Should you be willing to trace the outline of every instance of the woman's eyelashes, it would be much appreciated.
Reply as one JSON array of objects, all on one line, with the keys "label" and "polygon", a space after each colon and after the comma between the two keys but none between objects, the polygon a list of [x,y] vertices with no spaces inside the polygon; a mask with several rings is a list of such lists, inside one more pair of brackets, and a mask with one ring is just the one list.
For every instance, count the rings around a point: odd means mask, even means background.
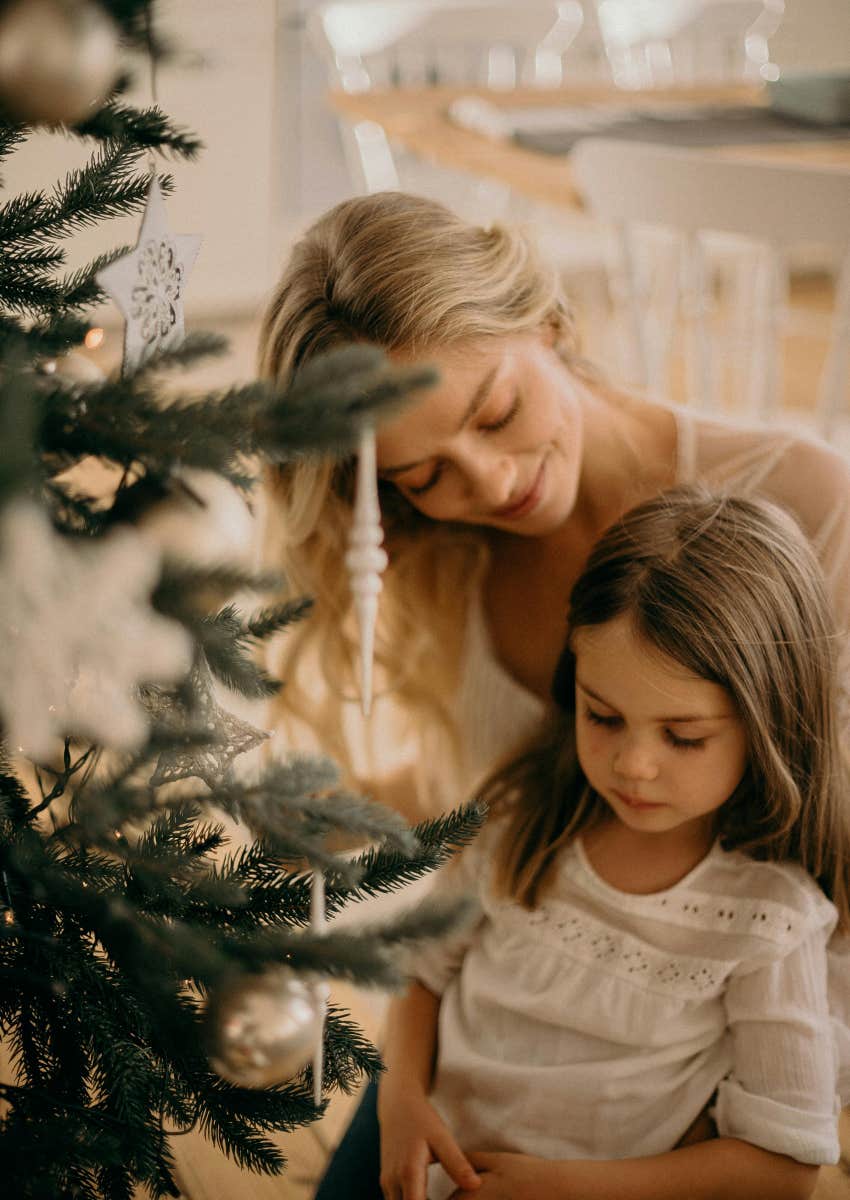
[{"label": "woman's eyelashes", "polygon": [[442,474],[444,467],[442,463],[438,463],[428,480],[424,484],[417,486],[410,484],[404,485],[407,491],[414,495],[421,495],[432,489],[439,480]]},{"label": "woman's eyelashes", "polygon": [[480,427],[484,432],[490,433],[497,432],[505,428],[515,417],[519,411],[521,402],[519,393],[517,392],[507,410],[498,418],[491,422],[482,424]]},{"label": "woman's eyelashes", "polygon": [[[685,738],[677,735],[673,729],[665,727],[662,733],[669,744],[676,748],[685,750],[702,748],[706,742],[707,738]],[[590,723],[612,730],[621,728],[623,724],[623,718],[616,715],[604,715],[586,706],[584,712],[586,718]]]},{"label": "woman's eyelashes", "polygon": [[[483,433],[490,434],[498,432],[506,428],[516,418],[521,406],[521,398],[519,392],[517,392],[507,409],[503,414],[491,421],[479,424],[479,428]],[[406,484],[400,481],[408,492],[413,495],[420,496],[431,490],[439,480],[443,472],[445,464],[438,462],[429,478],[422,484],[418,485]]]}]

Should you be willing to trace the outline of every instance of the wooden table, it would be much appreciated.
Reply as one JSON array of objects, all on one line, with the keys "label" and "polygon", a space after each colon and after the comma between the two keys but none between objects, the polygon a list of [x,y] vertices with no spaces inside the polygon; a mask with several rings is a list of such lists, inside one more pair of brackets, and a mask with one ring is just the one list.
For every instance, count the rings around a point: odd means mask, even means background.
[{"label": "wooden table", "polygon": [[[680,106],[684,103],[746,105],[766,105],[766,90],[759,84],[669,88],[630,93],[605,85],[500,91],[462,87],[403,88],[350,94],[337,91],[329,93],[329,102],[336,113],[351,123],[370,121],[382,126],[390,142],[432,164],[503,182],[528,199],[577,210],[582,204],[571,182],[568,156],[547,155],[522,148],[509,139],[495,139],[460,127],[447,116],[450,103],[462,96],[476,96],[500,107],[577,107],[588,104],[609,106],[614,113],[667,104]],[[713,148],[707,152],[749,159],[758,158],[850,169],[850,130],[846,139]]]}]

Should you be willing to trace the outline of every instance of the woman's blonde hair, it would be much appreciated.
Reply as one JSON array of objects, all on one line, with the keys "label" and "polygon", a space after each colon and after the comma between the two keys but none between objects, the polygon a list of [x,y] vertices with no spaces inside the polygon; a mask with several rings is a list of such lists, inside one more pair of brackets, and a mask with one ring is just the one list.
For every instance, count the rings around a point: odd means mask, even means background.
[{"label": "woman's blonde hair", "polygon": [[[573,323],[555,273],[544,266],[521,231],[497,225],[487,228],[471,225],[434,200],[389,191],[345,201],[320,218],[295,245],[262,323],[259,366],[262,376],[286,383],[314,356],[346,342],[365,342],[426,360],[429,352],[525,332],[547,330],[563,359],[578,366]],[[294,712],[322,731],[322,740],[343,763],[350,761],[341,725],[342,699],[355,697],[356,636],[343,560],[351,516],[352,463],[298,462],[271,469],[267,476],[266,560],[284,570],[290,587],[316,598],[314,614],[286,637],[282,661],[273,665],[285,680],[280,716]],[[454,690],[466,605],[486,563],[486,534],[421,518],[390,484],[381,484],[381,505],[390,565],[384,577],[376,642],[376,679],[420,728],[454,729],[449,698]],[[321,702],[305,682],[317,669],[325,690]]]},{"label": "woman's blonde hair", "polygon": [[547,887],[559,850],[600,815],[603,804],[587,784],[576,755],[573,637],[577,631],[627,614],[641,639],[694,674],[727,688],[747,731],[749,764],[741,783],[718,813],[718,833],[726,849],[739,849],[757,858],[801,863],[837,905],[843,927],[850,928],[850,807],[847,802],[847,777],[838,732],[838,641],[819,563],[800,529],[787,513],[765,500],[715,495],[692,485],[670,490],[630,511],[601,537],[570,595],[567,642],[556,669],[553,692],[560,711],[527,749],[490,778],[482,794],[495,811],[508,810],[507,826],[497,851],[497,887],[531,906]]}]

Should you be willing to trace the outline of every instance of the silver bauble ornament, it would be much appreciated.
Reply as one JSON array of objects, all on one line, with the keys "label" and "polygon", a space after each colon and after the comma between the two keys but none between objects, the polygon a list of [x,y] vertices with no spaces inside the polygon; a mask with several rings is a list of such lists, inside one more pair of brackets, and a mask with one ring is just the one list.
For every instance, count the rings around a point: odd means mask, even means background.
[{"label": "silver bauble ornament", "polygon": [[226,982],[210,993],[206,1015],[207,1049],[211,1068],[226,1081],[246,1088],[266,1088],[289,1080],[311,1061],[323,1028],[324,999],[314,984],[306,982],[290,968],[280,967],[258,974],[241,975]]},{"label": "silver bauble ornament", "polygon": [[115,23],[100,6],[87,0],[13,0],[0,8],[0,103],[17,119],[28,123],[75,124],[93,113],[113,86],[119,71],[119,34]]}]

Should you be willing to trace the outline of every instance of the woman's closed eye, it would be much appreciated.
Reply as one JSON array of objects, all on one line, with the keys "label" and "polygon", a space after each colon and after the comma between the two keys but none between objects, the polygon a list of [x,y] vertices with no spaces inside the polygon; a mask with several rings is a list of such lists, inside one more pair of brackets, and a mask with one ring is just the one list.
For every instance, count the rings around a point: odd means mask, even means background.
[{"label": "woman's closed eye", "polygon": [[429,477],[422,485],[403,484],[406,490],[413,495],[421,495],[427,492],[433,488],[439,480],[443,472],[444,464],[438,462]]},{"label": "woman's closed eye", "polygon": [[507,409],[502,415],[491,421],[486,423],[482,423],[480,427],[483,432],[490,433],[498,432],[508,426],[519,412],[521,401],[519,391],[514,396],[512,401]]},{"label": "woman's closed eye", "polygon": [[[501,431],[509,425],[519,412],[521,405],[521,398],[518,391],[503,414],[490,421],[482,423],[479,427],[483,433],[491,434]],[[420,496],[428,492],[439,482],[444,470],[444,463],[438,461],[427,480],[420,484],[413,484],[399,481],[409,494]]]}]

